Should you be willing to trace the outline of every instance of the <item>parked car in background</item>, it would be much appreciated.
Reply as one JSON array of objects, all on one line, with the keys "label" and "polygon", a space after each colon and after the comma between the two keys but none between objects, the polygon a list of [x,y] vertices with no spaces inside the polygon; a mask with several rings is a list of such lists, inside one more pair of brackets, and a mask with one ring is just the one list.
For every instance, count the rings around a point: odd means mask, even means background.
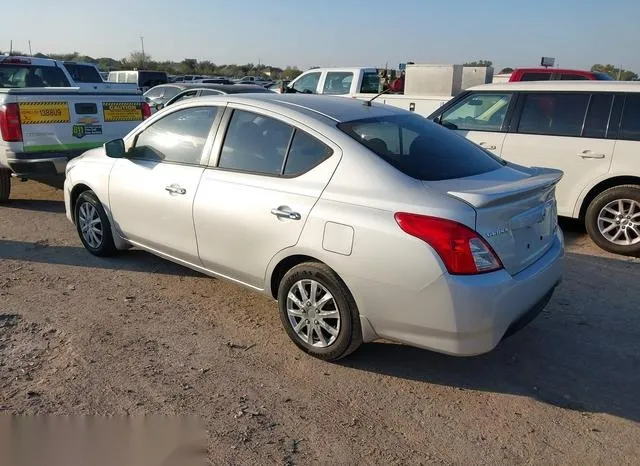
[{"label": "parked car in background", "polygon": [[259,77],[253,76],[246,76],[239,79],[235,80],[236,83],[241,84],[253,84],[261,86],[267,86],[273,83],[272,79],[267,79]]},{"label": "parked car in background", "polygon": [[274,92],[278,93],[282,93],[283,90],[286,90],[286,88],[291,82],[291,80],[279,80],[270,85],[266,86],[266,88]]},{"label": "parked car in background", "polygon": [[[21,178],[47,179],[62,175],[68,160],[90,148],[101,146],[105,141],[125,135],[146,117],[150,116],[150,110],[138,89],[113,89],[95,82],[79,86],[68,73],[71,66],[64,66],[54,60],[23,57],[0,57],[0,201],[6,201],[10,194],[12,173]],[[75,74],[76,79],[87,79],[83,73]]]},{"label": "parked car in background", "polygon": [[125,83],[134,84],[143,92],[145,92],[151,88],[161,84],[164,84],[168,82],[168,76],[166,72],[156,71],[146,71],[143,70],[139,71],[113,71],[109,73],[108,80],[109,82],[118,83]]},{"label": "parked car in background", "polygon": [[218,84],[211,84],[195,82],[189,83],[176,83],[157,86],[151,89],[144,94],[146,101],[154,112],[174,102],[185,99],[203,95],[216,95],[238,93],[260,93],[271,92],[262,87],[254,85]]},{"label": "parked car in background", "polygon": [[209,275],[227,278],[277,299],[284,329],[297,346],[320,359],[335,360],[353,352],[363,341],[386,338],[454,355],[473,355],[490,351],[508,334],[523,326],[544,308],[561,277],[563,241],[556,219],[554,191],[562,172],[509,165],[449,131],[417,115],[385,105],[368,106],[353,98],[266,94],[207,97],[180,102],[159,113],[127,135],[70,162],[64,188],[66,215],[76,226],[83,245],[92,255],[105,256],[133,245]]},{"label": "parked car in background", "polygon": [[172,82],[180,83],[196,81],[208,78],[208,76],[202,75],[183,75],[179,76],[175,76]]},{"label": "parked car in background", "polygon": [[206,84],[194,83],[189,85],[185,85],[185,89],[169,100],[163,105],[156,106],[156,111],[175,103],[183,101],[190,98],[215,95],[242,94],[258,94],[271,93],[273,92],[258,85],[226,84]]},{"label": "parked car in background", "polygon": [[602,249],[619,254],[640,255],[640,83],[612,81],[584,81],[580,82],[544,82],[493,84],[471,88],[429,117],[504,159],[523,165],[549,167],[562,170],[565,174],[556,191],[559,215],[583,220],[590,236]]},{"label": "parked car in background", "polygon": [[206,78],[194,81],[193,82],[208,84],[234,84],[236,83],[232,80],[228,78],[221,77],[218,77],[214,78]]},{"label": "parked car in background", "polygon": [[513,71],[509,78],[509,82],[532,81],[565,80],[589,80],[610,81],[614,79],[605,73],[580,70],[553,68],[520,68]]}]

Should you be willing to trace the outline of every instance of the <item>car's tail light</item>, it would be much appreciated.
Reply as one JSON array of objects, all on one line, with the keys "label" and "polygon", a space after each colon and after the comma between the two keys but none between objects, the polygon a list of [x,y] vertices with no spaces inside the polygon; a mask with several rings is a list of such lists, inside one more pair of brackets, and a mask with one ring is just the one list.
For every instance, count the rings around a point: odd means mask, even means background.
[{"label": "car's tail light", "polygon": [[9,142],[19,142],[23,141],[23,137],[21,127],[19,107],[17,103],[11,103],[0,106],[0,132],[4,141]]},{"label": "car's tail light", "polygon": [[497,270],[503,267],[501,262],[491,247],[481,238],[479,234],[466,226],[450,220],[408,213],[395,213],[395,220],[403,231],[426,242],[438,253],[449,273],[464,275],[485,273]]},{"label": "car's tail light", "polygon": [[144,120],[148,119],[151,115],[151,109],[148,103],[146,102],[142,102],[141,107],[143,120]]}]

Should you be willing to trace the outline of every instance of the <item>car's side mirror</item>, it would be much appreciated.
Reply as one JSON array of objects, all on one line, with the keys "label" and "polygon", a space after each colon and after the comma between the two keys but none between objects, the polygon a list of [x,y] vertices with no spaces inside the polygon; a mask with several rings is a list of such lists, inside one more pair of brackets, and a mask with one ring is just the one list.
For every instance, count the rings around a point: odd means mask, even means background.
[{"label": "car's side mirror", "polygon": [[111,158],[123,158],[126,153],[125,145],[123,139],[119,138],[106,142],[104,145],[106,155]]},{"label": "car's side mirror", "polygon": [[158,111],[162,109],[165,105],[161,103],[159,103],[155,105],[155,109]]}]

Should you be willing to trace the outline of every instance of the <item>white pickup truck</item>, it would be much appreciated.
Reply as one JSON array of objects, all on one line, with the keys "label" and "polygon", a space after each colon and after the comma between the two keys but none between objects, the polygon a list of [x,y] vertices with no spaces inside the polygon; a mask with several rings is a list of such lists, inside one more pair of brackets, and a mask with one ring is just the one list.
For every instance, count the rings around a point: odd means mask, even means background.
[{"label": "white pickup truck", "polygon": [[[370,100],[379,93],[379,85],[380,79],[376,68],[357,67],[353,68],[317,68],[306,71],[288,85],[286,92],[295,92],[342,96],[355,98],[363,100]],[[426,117],[453,98],[451,95],[427,95],[383,94],[377,98],[376,102],[382,103],[414,112]]]},{"label": "white pickup truck", "polygon": [[96,83],[77,84],[61,63],[54,60],[11,56],[0,56],[0,202],[9,199],[12,174],[21,178],[47,178],[64,174],[66,164],[69,159],[87,150],[101,145],[106,141],[122,137],[152,113],[139,90],[106,86]]}]

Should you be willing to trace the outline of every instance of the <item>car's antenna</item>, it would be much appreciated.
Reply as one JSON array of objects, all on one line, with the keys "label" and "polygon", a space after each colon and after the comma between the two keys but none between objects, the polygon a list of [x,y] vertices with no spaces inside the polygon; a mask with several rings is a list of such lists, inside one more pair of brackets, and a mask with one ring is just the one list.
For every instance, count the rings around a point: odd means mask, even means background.
[{"label": "car's antenna", "polygon": [[365,101],[364,104],[365,106],[370,107],[371,107],[371,103],[376,99],[382,95],[388,93],[392,89],[388,88],[387,88],[370,99]]}]

